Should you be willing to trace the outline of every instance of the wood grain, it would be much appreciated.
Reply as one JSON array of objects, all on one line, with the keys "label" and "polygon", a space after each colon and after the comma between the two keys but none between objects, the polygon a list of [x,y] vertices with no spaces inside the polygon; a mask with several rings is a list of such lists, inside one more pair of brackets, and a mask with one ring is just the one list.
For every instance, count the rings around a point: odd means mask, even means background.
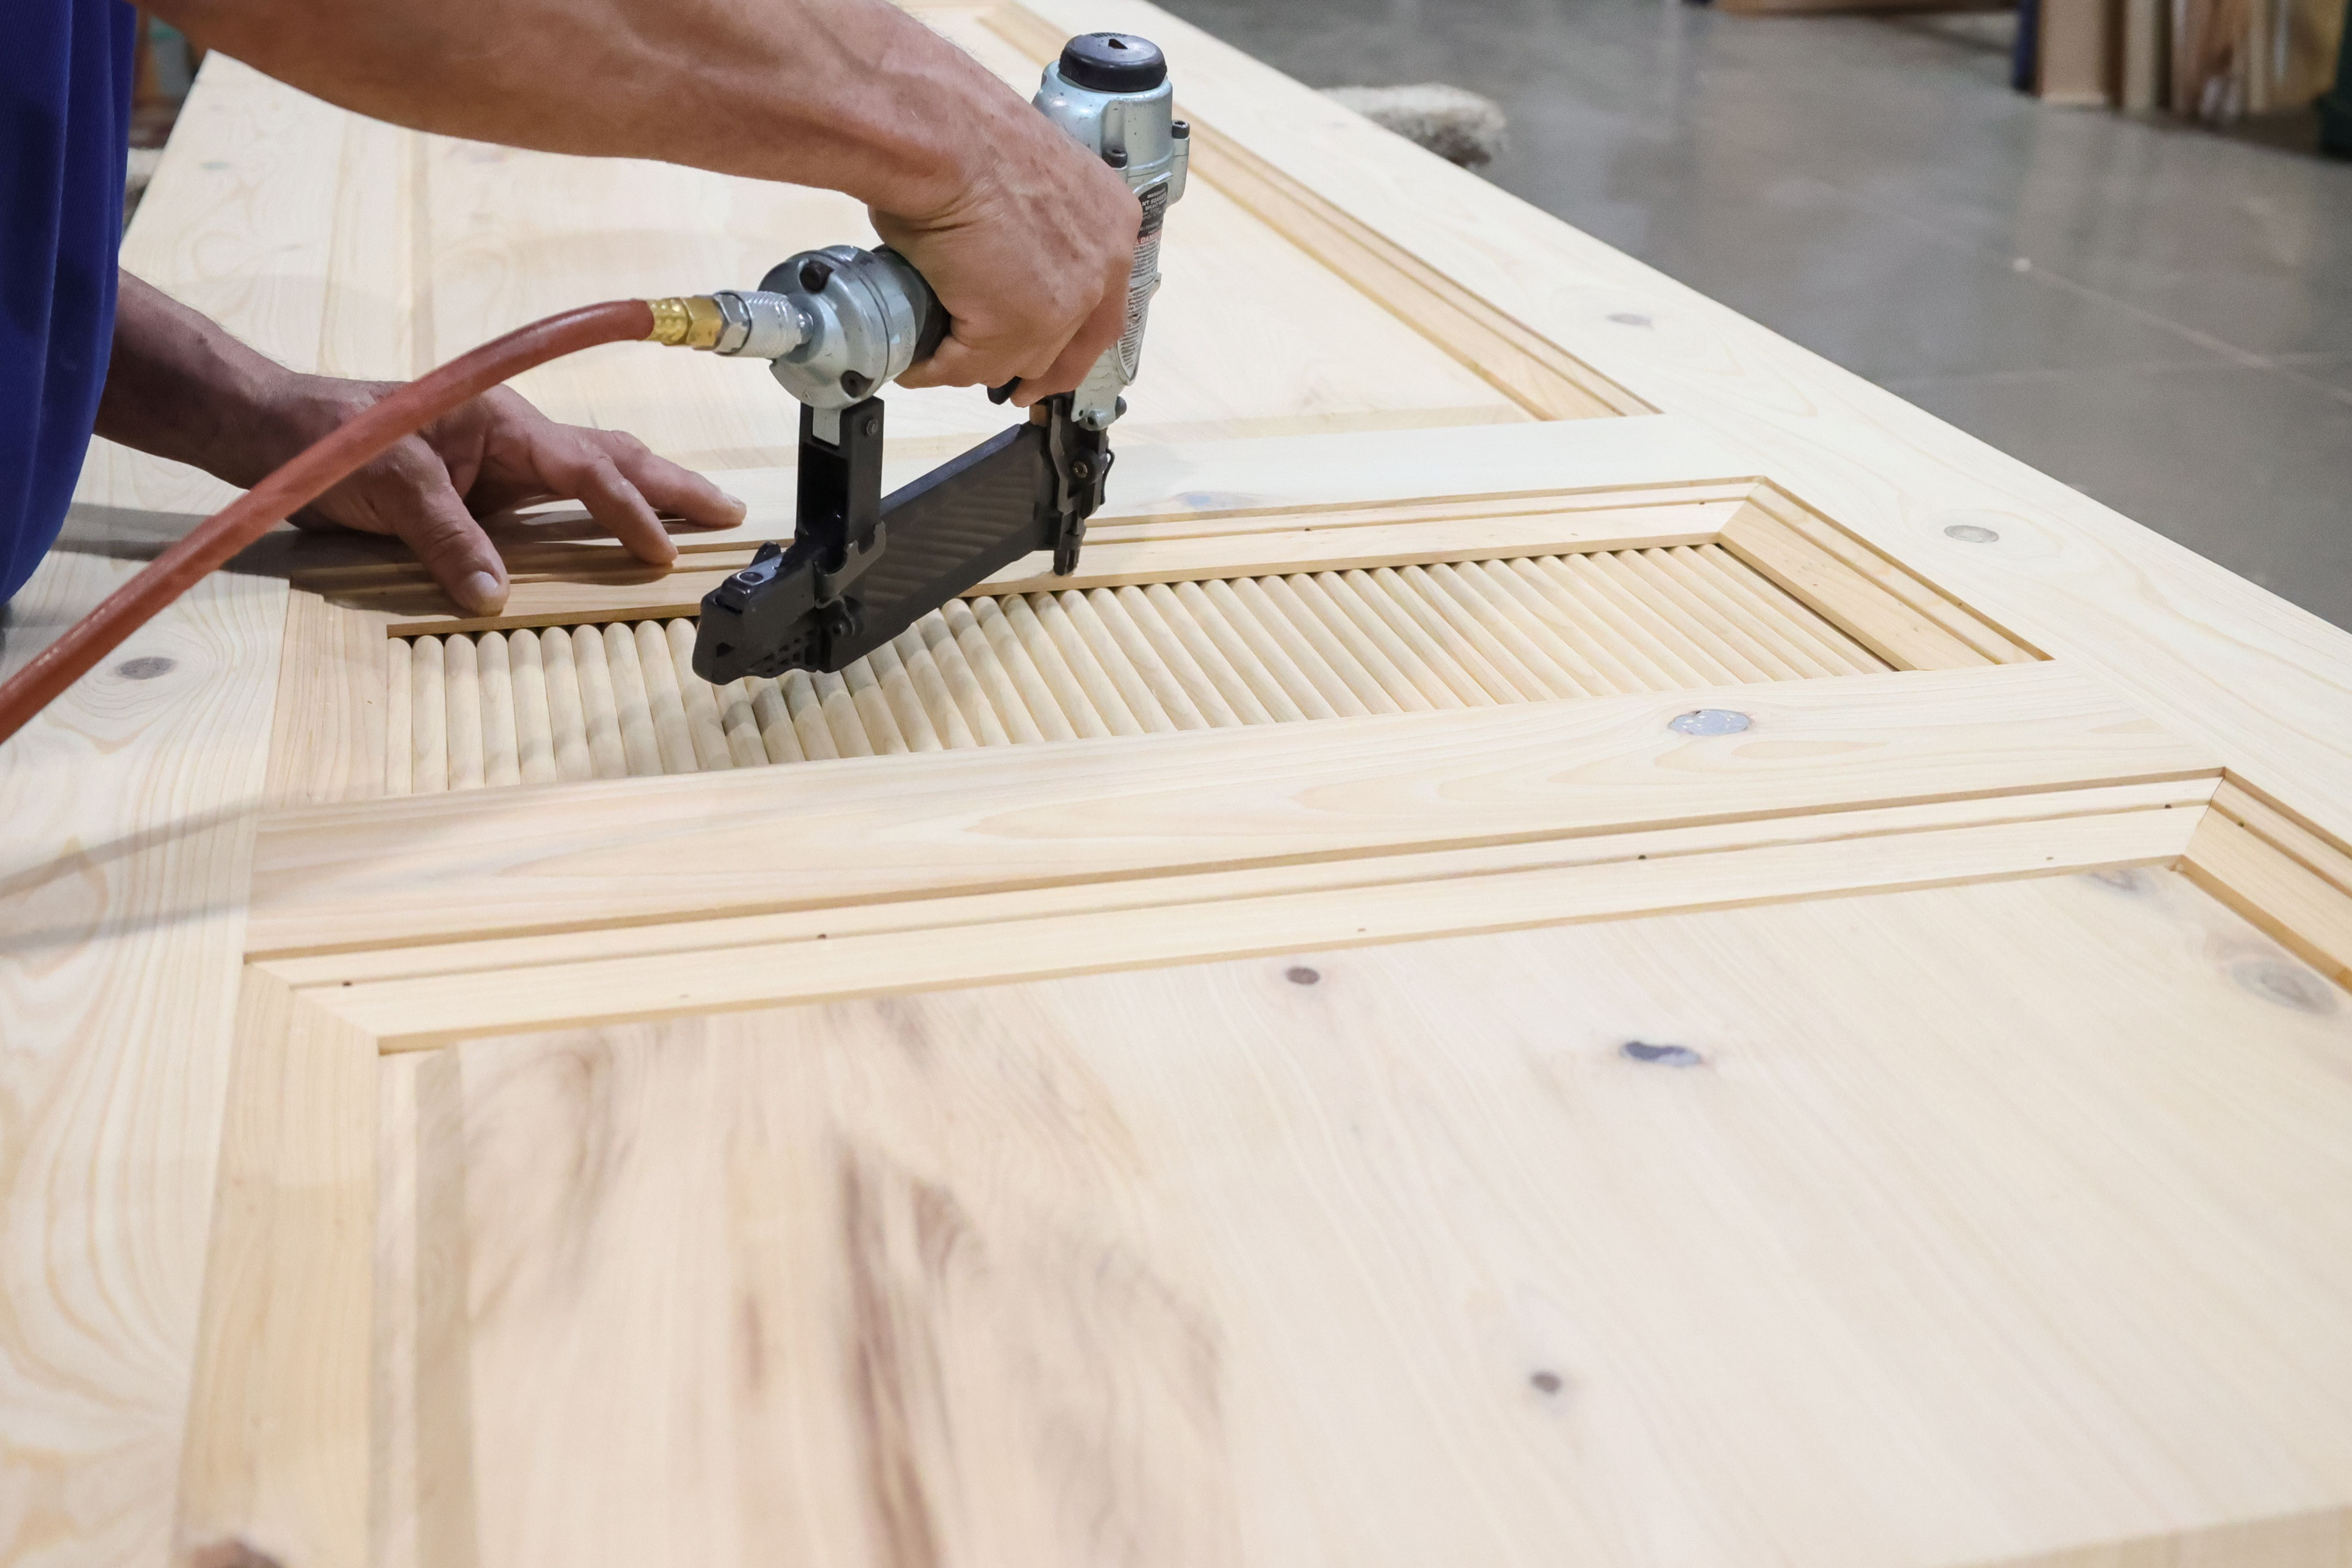
[{"label": "wood grain", "polygon": [[383,616],[330,607],[319,595],[297,591],[289,596],[285,650],[280,659],[267,792],[271,804],[299,805],[373,798],[392,789],[386,753],[396,745],[404,752],[411,731],[407,712],[406,649],[403,648],[399,723],[393,724],[392,666]]},{"label": "wood grain", "polygon": [[[584,928],[692,911],[704,915],[1105,877],[1142,868],[1195,868],[1556,837],[1603,829],[2214,773],[2215,763],[2059,667],[2025,665],[1798,682],[1132,738],[1118,745],[1013,747],[890,758],[807,771],[781,814],[761,770],[274,813],[258,845],[249,952],[279,954],[492,931]],[[1667,727],[1682,710],[1727,705],[1753,716],[1748,733],[1690,737]]]},{"label": "wood grain", "polygon": [[[1142,0],[1030,0],[1025,8],[1066,33],[1110,27],[1144,31],[1164,48],[1191,112],[1420,260],[1690,430],[1718,478],[1759,474],[2035,650],[2097,673],[2170,727],[2216,747],[2258,788],[2337,837],[2352,837],[2352,731],[2333,719],[2352,702],[2352,637],[2140,528],[2124,517],[1524,204],[1466,171],[1400,151],[1385,132],[1326,108],[1310,90]],[[1651,419],[1608,421],[1629,430]]]},{"label": "wood grain", "polygon": [[500,937],[351,950],[318,955],[258,961],[272,973],[300,989],[315,991],[366,981],[430,977],[670,952],[703,952],[886,931],[942,931],[997,921],[1156,905],[1213,904],[1229,898],[1426,882],[1505,871],[1712,855],[1781,845],[1837,843],[1993,824],[2040,823],[2147,812],[2179,812],[2182,826],[2162,831],[2189,835],[2211,800],[2217,781],[2207,777],[1804,814],[1686,826],[1641,828],[1539,842],[1436,849],[1353,858],[1073,882],[1009,891],[873,901],[753,915],[678,919],[542,936]]},{"label": "wood grain", "polygon": [[2263,837],[2215,810],[2200,822],[2182,868],[2194,881],[2281,942],[2336,983],[2352,987],[2352,895]]},{"label": "wood grain", "polygon": [[[0,793],[8,823],[0,859],[0,1444],[8,1477],[0,1521],[0,1559],[26,1563],[161,1561],[167,1550],[196,1331],[256,817],[263,799],[287,592],[276,582],[217,575],[196,585],[0,749]],[[135,563],[53,552],[11,604],[1,674],[13,669],[128,578]]]},{"label": "wood grain", "polygon": [[[369,982],[343,979],[302,993],[391,1051],[434,1049],[484,1036],[1071,975],[1318,948],[1333,949],[1594,921],[2175,862],[2189,847],[2199,812],[2158,809],[1846,837],[1834,815],[1802,819],[1820,838],[1713,851],[1687,843],[1661,845],[1655,858],[1586,840],[1563,857],[1519,849],[1474,875],[1454,868],[1351,864],[1354,884],[1307,891],[1281,890],[1285,883],[1342,879],[1279,870],[1249,878],[1211,900],[1166,879],[1089,889],[1102,907],[1076,914],[1024,914],[1039,899],[999,895],[985,918],[948,929],[929,922],[864,935],[830,929],[806,939]],[[917,922],[946,911],[900,910]]]},{"label": "wood grain", "polygon": [[[436,1111],[463,1131],[416,1159],[464,1199],[418,1218],[415,1252],[466,1271],[458,1361],[434,1375],[473,1432],[468,1487],[416,1499],[417,1531],[476,1521],[481,1561],[972,1563],[2329,1563],[2340,1545],[2352,1461],[2338,1413],[2352,1393],[2338,1326],[2352,1300],[2344,1211],[2352,1017],[2309,971],[2177,876],[2141,869],[1189,967],[484,1042],[445,1054]],[[2316,990],[2247,982],[2268,964]]]},{"label": "wood grain", "polygon": [[[1398,711],[1432,689],[1476,703],[1629,692],[1717,682],[1805,679],[1883,670],[1889,665],[1801,601],[1710,543],[1705,552],[1660,549],[1692,538],[1669,508],[1648,508],[1650,546],[1573,557],[1603,569],[1571,577],[1556,557],[1498,559],[1516,524],[1545,541],[1574,530],[1550,519],[1481,521],[1468,526],[1482,544],[1438,521],[1108,546],[1139,555],[1132,568],[1038,580],[1038,592],[970,595],[981,640],[961,660],[977,725],[950,699],[929,647],[955,644],[945,616],[935,612],[902,639],[932,697],[919,695],[917,671],[894,646],[845,669],[834,750],[846,756],[977,748],[986,736],[1065,740]],[[664,773],[713,771],[809,757],[729,744],[713,689],[690,669],[693,623],[616,623],[604,632],[627,631]],[[450,686],[442,702],[479,709],[488,763],[448,776],[452,790],[530,781],[505,760],[552,745],[584,747],[592,715],[583,710],[561,734],[518,734],[510,676],[489,682],[472,671],[508,668],[506,635],[431,637]],[[1826,596],[1909,668],[1981,665],[1983,654],[1914,616],[1907,606],[1767,518],[1742,536],[1779,540],[1770,560],[1814,563],[1846,578]],[[1350,585],[1316,589],[1308,574],[1359,573],[1368,563],[1380,576],[1370,601]],[[1107,585],[1082,592],[1066,582],[1155,587],[1139,613]],[[744,704],[785,702],[775,679],[743,680]],[[1275,563],[1297,574],[1226,580],[1222,571]],[[1335,620],[1324,607],[1334,592],[1357,609]],[[416,724],[440,723],[430,705],[411,707]],[[1624,544],[1628,530],[1612,521],[1605,541]],[[1798,573],[1800,586],[1819,588],[1818,574]]]},{"label": "wood grain", "polygon": [[372,1317],[377,1056],[373,1039],[251,969],[243,982],[225,1123],[175,1533],[184,1562],[263,1562],[362,1568],[369,1562]]}]

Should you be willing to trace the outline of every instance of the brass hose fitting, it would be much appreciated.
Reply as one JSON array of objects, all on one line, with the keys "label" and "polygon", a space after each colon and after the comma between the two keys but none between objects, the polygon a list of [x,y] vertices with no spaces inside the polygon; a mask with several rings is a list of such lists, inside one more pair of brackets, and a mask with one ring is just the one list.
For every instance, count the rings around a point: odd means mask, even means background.
[{"label": "brass hose fitting", "polygon": [[724,321],[719,304],[709,296],[660,298],[646,301],[653,313],[654,328],[647,341],[669,346],[681,346],[708,351],[717,347]]}]

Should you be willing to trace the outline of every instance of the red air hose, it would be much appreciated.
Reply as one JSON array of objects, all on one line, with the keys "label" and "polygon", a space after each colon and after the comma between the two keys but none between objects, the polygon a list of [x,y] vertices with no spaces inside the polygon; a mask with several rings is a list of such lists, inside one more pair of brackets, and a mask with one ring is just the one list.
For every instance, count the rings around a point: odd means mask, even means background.
[{"label": "red air hose", "polygon": [[395,443],[465,402],[536,365],[594,345],[653,337],[656,320],[650,301],[633,300],[604,302],[551,316],[495,340],[397,389],[278,468],[236,501],[195,528],[39,653],[0,688],[0,742],[5,742],[148,620],[253,541]]}]

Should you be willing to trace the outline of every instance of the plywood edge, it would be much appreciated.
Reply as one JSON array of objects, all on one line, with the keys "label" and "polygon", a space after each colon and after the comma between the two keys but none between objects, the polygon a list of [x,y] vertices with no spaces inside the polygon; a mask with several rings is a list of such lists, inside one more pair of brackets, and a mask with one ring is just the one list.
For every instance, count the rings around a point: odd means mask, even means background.
[{"label": "plywood edge", "polygon": [[376,1046],[372,1037],[262,972],[247,968],[242,983],[174,1530],[180,1559],[195,1563],[269,1562],[362,1568],[368,1557]]},{"label": "plywood edge", "polygon": [[2144,811],[1930,830],[1858,841],[1835,840],[1296,893],[990,922],[959,929],[951,942],[930,931],[894,932],[426,978],[343,984],[308,994],[393,1051],[429,1048],[487,1035],[1067,976],[1112,970],[1268,955],[1865,892],[1879,892],[2175,860],[2190,835],[2194,812]]},{"label": "plywood edge", "polygon": [[[1337,275],[1540,419],[1567,419],[1655,413],[1650,405],[1528,326],[1503,312],[1194,115],[1191,174],[1221,190]],[[1066,37],[1055,25],[1018,5],[1003,5],[985,13],[984,26],[1036,62],[1056,57]]]},{"label": "plywood edge", "polygon": [[2229,812],[2218,805],[2201,818],[2180,867],[2186,875],[2338,984],[2352,987],[2352,897],[2272,841],[2232,819]]}]

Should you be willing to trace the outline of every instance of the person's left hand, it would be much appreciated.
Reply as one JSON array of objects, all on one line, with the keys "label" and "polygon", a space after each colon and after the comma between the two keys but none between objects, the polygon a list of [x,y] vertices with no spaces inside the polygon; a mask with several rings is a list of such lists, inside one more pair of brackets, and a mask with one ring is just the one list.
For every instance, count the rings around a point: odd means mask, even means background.
[{"label": "person's left hand", "polygon": [[[575,500],[637,558],[658,565],[675,560],[677,550],[656,512],[664,510],[700,528],[728,528],[741,523],[747,508],[703,477],[656,456],[628,434],[556,424],[512,390],[499,386],[474,399],[389,448],[290,520],[305,528],[342,528],[398,537],[406,542],[445,592],[470,615],[492,615],[503,606],[508,592],[507,569],[478,519],[542,500]],[[398,384],[296,376],[273,400],[297,450],[352,418]]]}]

